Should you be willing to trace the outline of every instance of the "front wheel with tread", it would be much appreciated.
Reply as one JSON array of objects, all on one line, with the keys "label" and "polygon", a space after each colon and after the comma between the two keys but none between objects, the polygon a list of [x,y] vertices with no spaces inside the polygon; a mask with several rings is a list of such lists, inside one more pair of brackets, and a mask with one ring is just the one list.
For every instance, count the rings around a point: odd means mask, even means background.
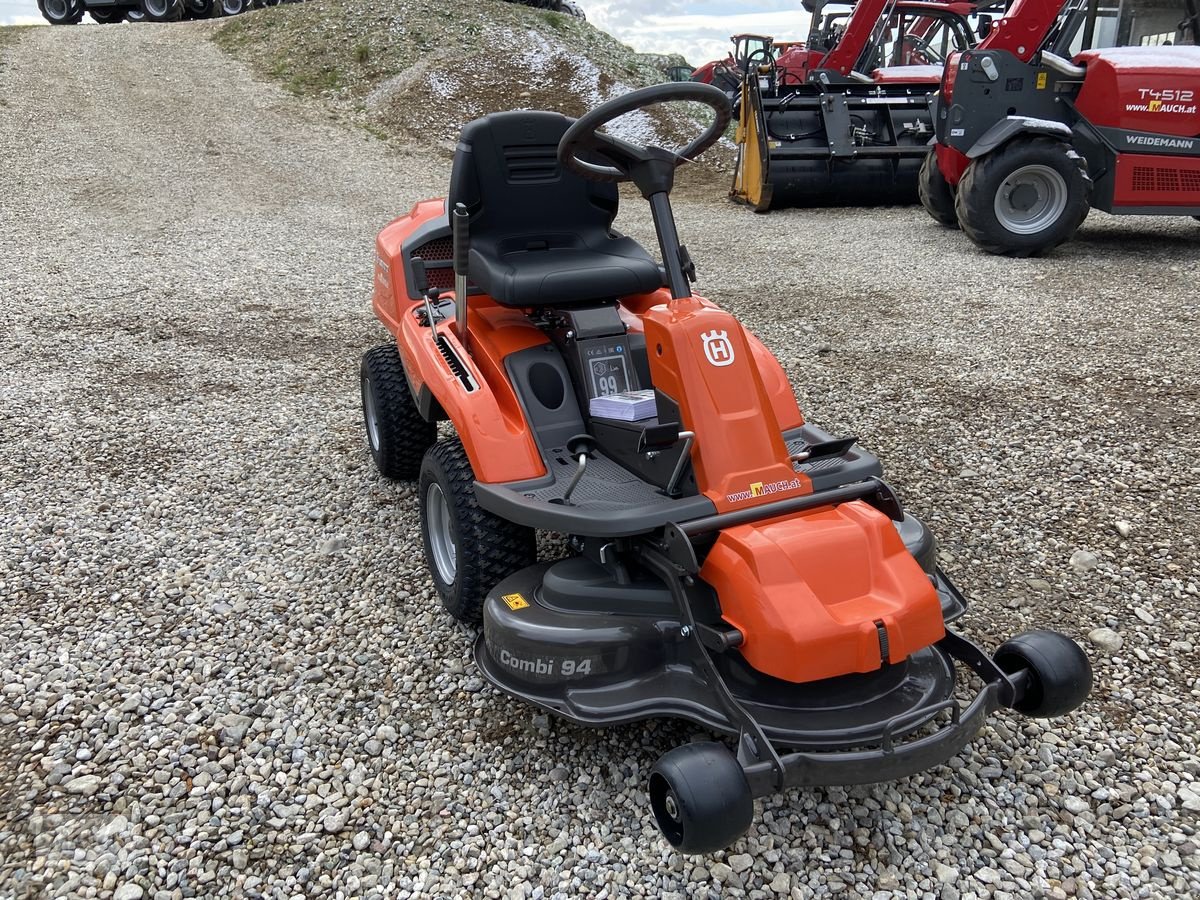
[{"label": "front wheel with tread", "polygon": [[1089,212],[1092,184],[1081,158],[1063,141],[1046,137],[1019,137],[976,159],[968,166],[959,184],[956,202],[957,219],[961,228],[973,242],[989,253],[1019,257],[1038,255],[1059,245],[1072,237]]},{"label": "front wheel with tread", "polygon": [[920,169],[918,183],[918,192],[922,205],[934,220],[947,227],[958,228],[958,221],[955,206],[955,190],[945,178],[939,167],[935,149],[930,149]]},{"label": "front wheel with tread", "polygon": [[363,355],[360,370],[360,386],[365,429],[369,448],[376,466],[383,476],[390,479],[411,481],[418,478],[425,452],[438,439],[436,422],[426,421],[415,405],[396,345],[389,343],[375,348]]},{"label": "front wheel with tread", "polygon": [[82,0],[38,0],[37,4],[40,14],[52,25],[72,25],[81,22],[85,13],[85,7]]},{"label": "front wheel with tread", "polygon": [[176,22],[183,18],[185,8],[184,0],[141,0],[142,21],[151,22]]},{"label": "front wheel with tread", "polygon": [[537,558],[534,530],[502,519],[481,508],[476,499],[474,473],[463,445],[456,437],[438,442],[425,454],[418,485],[421,528],[427,564],[436,589],[447,611],[459,621],[474,624],[480,621],[483,601],[495,585],[510,575],[535,563]]}]

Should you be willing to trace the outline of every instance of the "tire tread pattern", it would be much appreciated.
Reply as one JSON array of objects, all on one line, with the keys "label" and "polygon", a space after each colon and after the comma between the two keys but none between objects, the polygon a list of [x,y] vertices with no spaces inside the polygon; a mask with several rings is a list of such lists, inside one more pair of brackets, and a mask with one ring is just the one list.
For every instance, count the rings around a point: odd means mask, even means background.
[{"label": "tire tread pattern", "polygon": [[[1044,137],[1015,139],[972,162],[967,168],[960,182],[955,204],[959,226],[974,243],[989,253],[1014,257],[1036,256],[1053,249],[1071,238],[1089,214],[1092,183],[1082,159],[1070,157],[1070,147],[1058,139]],[[1067,161],[1065,173],[1069,194],[1066,207],[1057,224],[1041,233],[1044,237],[1011,234],[996,220],[994,209],[995,193],[1005,172],[1014,170],[1013,156],[1024,156],[1021,164],[1036,162],[1046,164]]]},{"label": "tire tread pattern", "polygon": [[[479,506],[474,491],[475,478],[470,461],[460,440],[456,437],[437,442],[427,452],[420,480],[422,532],[431,574],[446,609],[455,619],[474,625],[480,622],[484,598],[504,578],[537,562],[536,537],[533,529],[502,519]],[[451,508],[451,516],[457,526],[457,572],[454,585],[444,585],[432,564],[427,529],[426,498],[429,482],[437,479]]]},{"label": "tire tread pattern", "polygon": [[931,149],[922,164],[918,180],[918,192],[921,203],[933,219],[944,226],[957,229],[958,221],[955,205],[955,191],[942,174],[938,166],[935,151]]},{"label": "tire tread pattern", "polygon": [[370,380],[373,388],[379,435],[379,450],[372,449],[372,455],[381,474],[388,479],[413,481],[419,477],[424,455],[437,439],[437,424],[426,421],[416,408],[398,351],[394,344],[388,343],[370,350],[363,357],[361,374]]}]

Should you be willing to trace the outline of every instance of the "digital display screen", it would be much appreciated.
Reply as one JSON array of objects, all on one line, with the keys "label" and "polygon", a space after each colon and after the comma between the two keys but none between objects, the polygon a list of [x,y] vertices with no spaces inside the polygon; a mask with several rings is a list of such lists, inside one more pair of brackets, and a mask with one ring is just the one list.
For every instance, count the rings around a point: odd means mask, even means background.
[{"label": "digital display screen", "polygon": [[590,379],[590,397],[601,397],[628,391],[632,389],[628,369],[628,358],[627,347],[624,342],[604,343],[597,341],[595,345],[586,348],[585,357]]}]

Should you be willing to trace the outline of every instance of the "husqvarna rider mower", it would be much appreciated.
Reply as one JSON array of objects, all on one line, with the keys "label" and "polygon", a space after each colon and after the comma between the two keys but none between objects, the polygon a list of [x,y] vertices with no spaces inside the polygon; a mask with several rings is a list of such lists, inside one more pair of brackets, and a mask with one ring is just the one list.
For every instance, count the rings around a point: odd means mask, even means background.
[{"label": "husqvarna rider mower", "polygon": [[[1082,703],[1092,683],[1088,661],[1074,641],[1047,630],[1019,635],[990,655],[946,626],[965,609],[962,598],[936,565],[933,539],[882,480],[879,461],[851,438],[837,438],[804,420],[780,363],[731,314],[690,291],[695,267],[678,237],[669,198],[676,168],[718,141],[731,117],[729,100],[712,86],[682,83],[648,87],[604,104],[576,121],[550,112],[520,111],[489,115],[464,127],[457,149],[448,199],[421,202],[378,236],[373,308],[397,340],[364,355],[361,388],[370,448],[383,475],[417,481],[424,546],[433,582],[452,616],[483,625],[474,656],[483,674],[500,689],[576,722],[603,726],[655,717],[682,717],[734,740],[678,746],[656,762],[647,781],[652,810],[668,842],[687,853],[727,847],[751,825],[754,798],[796,786],[878,782],[937,765],[961,750],[998,706],[1035,716],[1062,716]],[[619,115],[669,101],[699,101],[716,111],[708,131],[678,153],[630,144],[600,130]],[[651,206],[663,264],[613,227],[621,181],[632,181]],[[568,535],[574,556],[538,563],[535,529]],[[966,668],[982,683],[969,703],[954,698],[956,671]],[[438,441],[436,423],[447,418],[457,435]]]}]

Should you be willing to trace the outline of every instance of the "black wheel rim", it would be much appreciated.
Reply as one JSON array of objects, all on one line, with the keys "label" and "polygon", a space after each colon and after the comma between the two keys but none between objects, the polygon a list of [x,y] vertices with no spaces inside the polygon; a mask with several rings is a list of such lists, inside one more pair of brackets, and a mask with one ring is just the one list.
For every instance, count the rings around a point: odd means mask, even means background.
[{"label": "black wheel rim", "polygon": [[684,831],[682,811],[677,797],[667,780],[661,774],[655,773],[651,775],[648,787],[652,811],[659,829],[670,844],[677,847],[683,843]]}]

